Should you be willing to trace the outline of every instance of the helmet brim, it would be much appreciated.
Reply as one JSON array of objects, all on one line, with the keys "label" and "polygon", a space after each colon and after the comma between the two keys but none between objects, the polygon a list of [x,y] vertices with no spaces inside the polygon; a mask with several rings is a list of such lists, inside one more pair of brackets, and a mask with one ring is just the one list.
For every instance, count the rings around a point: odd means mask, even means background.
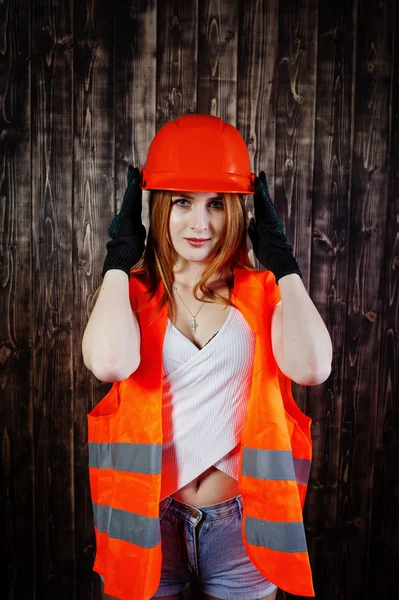
[{"label": "helmet brim", "polygon": [[230,182],[225,177],[223,181],[219,179],[206,178],[198,180],[191,177],[183,178],[181,176],[177,178],[175,173],[157,173],[157,175],[147,176],[145,167],[142,171],[142,182],[141,186],[143,190],[159,190],[189,192],[206,192],[229,193],[236,193],[246,195],[254,195],[254,182],[255,174],[250,172],[250,177],[240,177],[234,174],[229,174]]}]

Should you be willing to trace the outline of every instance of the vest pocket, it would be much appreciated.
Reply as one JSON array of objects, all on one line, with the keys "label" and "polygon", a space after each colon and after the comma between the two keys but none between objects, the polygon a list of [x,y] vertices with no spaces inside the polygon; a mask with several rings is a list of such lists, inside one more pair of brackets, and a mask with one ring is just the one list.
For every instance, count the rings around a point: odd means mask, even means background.
[{"label": "vest pocket", "polygon": [[114,382],[113,386],[109,391],[92,410],[88,415],[89,419],[93,418],[104,417],[110,417],[114,416],[118,412],[120,405],[120,397],[119,390],[120,382]]}]

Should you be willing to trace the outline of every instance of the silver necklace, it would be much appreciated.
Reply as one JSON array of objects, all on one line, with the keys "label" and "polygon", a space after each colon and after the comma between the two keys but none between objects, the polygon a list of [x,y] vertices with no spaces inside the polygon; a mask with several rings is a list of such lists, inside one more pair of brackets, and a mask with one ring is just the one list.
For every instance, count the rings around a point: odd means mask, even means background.
[{"label": "silver necklace", "polygon": [[193,319],[191,325],[190,323],[190,327],[194,332],[195,333],[198,326],[199,326],[196,320],[196,317],[204,305],[204,302],[198,310],[194,315],[188,307],[184,302],[177,289],[175,286],[172,286],[174,291],[177,293],[183,304],[187,309],[190,313]]}]

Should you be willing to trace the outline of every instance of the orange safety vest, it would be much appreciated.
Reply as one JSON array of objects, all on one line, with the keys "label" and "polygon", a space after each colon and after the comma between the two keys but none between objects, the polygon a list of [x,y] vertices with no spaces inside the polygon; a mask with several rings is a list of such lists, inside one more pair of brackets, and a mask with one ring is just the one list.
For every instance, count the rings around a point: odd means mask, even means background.
[{"label": "orange safety vest", "polygon": [[[162,563],[159,511],[162,462],[162,350],[167,318],[167,305],[157,314],[153,311],[163,294],[162,281],[153,300],[137,315],[141,332],[141,361],[137,370],[126,379],[115,383],[107,394],[88,415],[89,472],[96,539],[96,556],[93,569],[105,578],[104,592],[124,600],[149,600],[159,587]],[[279,289],[271,271],[252,271],[234,268],[234,288],[231,299],[235,307],[241,312],[256,335],[252,385],[246,421],[241,438],[238,489],[243,502],[242,539],[249,558],[265,578],[289,593],[302,596],[314,596],[313,586],[302,515],[310,469],[312,448],[310,430],[311,420],[298,409],[291,392],[291,381],[279,369],[272,353],[271,336],[271,322],[272,308],[279,296]],[[129,284],[132,307],[148,302],[147,287],[139,277],[131,276]]]}]

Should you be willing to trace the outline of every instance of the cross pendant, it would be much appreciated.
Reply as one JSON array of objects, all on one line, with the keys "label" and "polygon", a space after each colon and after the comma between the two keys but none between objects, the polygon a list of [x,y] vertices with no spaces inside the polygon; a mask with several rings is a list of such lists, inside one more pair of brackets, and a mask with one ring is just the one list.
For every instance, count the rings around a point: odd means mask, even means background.
[{"label": "cross pendant", "polygon": [[196,321],[195,317],[193,318],[193,322],[194,323],[190,324],[190,327],[195,333],[198,326],[197,322]]}]

